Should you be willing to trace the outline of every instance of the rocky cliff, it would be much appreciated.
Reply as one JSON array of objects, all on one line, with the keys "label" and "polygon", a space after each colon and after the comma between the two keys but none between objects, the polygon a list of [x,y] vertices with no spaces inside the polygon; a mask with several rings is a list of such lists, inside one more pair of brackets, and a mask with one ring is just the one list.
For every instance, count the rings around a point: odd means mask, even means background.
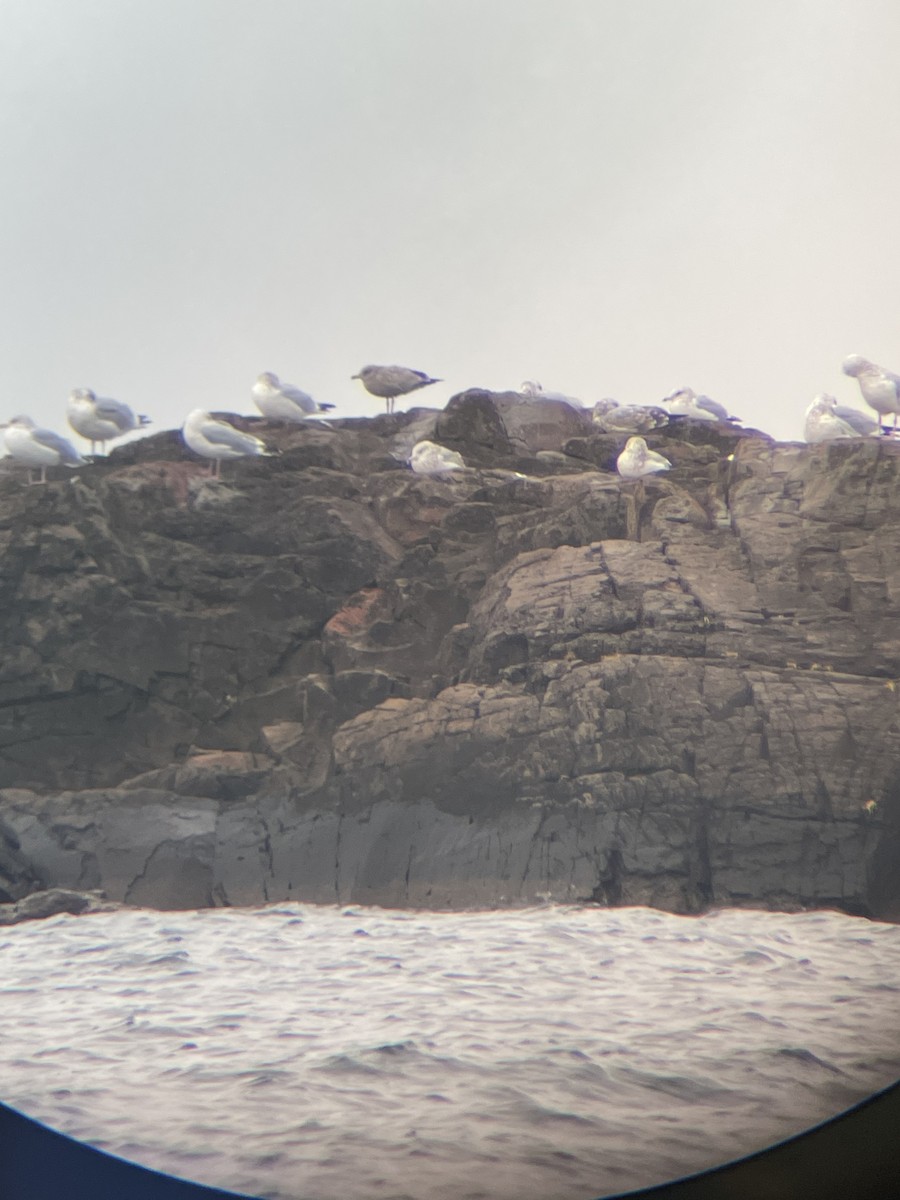
[{"label": "rocky cliff", "polygon": [[[594,433],[589,415],[558,402],[469,390],[446,408],[293,429],[246,420],[280,455],[225,465],[222,482],[210,481],[172,432],[129,444],[80,472],[29,488],[14,467],[0,477],[0,788],[0,900],[13,901],[39,888],[103,889],[111,899],[166,908],[295,900],[462,907],[553,900],[652,905],[689,913],[714,905],[828,906],[900,920],[900,766],[897,749],[900,655],[900,444],[884,439],[814,445],[776,444],[762,434],[681,419],[647,437],[675,466],[666,476],[628,483],[613,473],[625,437]],[[399,461],[422,436],[460,450],[471,469],[448,478],[416,477]]]}]

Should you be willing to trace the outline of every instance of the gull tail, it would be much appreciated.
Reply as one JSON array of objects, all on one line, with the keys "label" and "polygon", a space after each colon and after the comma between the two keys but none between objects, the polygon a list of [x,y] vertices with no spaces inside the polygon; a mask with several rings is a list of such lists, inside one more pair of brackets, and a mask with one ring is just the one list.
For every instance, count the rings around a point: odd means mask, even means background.
[{"label": "gull tail", "polygon": [[139,415],[138,420],[139,426],[143,427],[153,423],[152,419],[145,415]]}]

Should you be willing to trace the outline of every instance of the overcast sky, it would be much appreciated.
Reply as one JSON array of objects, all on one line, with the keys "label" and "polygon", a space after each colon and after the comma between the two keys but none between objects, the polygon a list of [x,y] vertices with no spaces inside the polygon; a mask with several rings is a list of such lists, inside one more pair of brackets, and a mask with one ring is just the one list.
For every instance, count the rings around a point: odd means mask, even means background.
[{"label": "overcast sky", "polygon": [[260,370],[272,370],[350,416],[382,410],[349,377],[367,362],[401,362],[445,379],[420,398],[437,406],[465,387],[516,388],[526,378],[581,398],[652,404],[681,384],[710,394],[747,422],[785,439],[801,437],[803,409],[819,390],[858,402],[857,384],[840,373],[841,358],[856,351],[900,372],[900,153],[900,5],[891,0],[486,0],[0,0],[0,217],[1,417],[23,411],[62,431],[69,389],[89,385],[172,427],[194,406],[251,413],[250,388]]}]

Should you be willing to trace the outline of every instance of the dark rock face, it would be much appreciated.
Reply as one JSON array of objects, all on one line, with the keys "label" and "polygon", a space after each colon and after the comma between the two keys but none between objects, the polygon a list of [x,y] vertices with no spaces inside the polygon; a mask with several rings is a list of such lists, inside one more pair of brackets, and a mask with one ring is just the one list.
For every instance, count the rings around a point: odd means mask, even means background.
[{"label": "dark rock face", "polygon": [[[897,756],[900,648],[900,444],[872,439],[801,447],[725,426],[676,420],[646,439],[674,463],[667,475],[630,483],[611,473],[626,437],[593,432],[589,415],[559,402],[470,390],[439,412],[423,410],[308,429],[244,422],[281,450],[279,457],[225,465],[223,482],[208,481],[170,433],[127,445],[95,465],[43,487],[26,487],[13,471],[0,477],[0,823],[0,902],[13,903],[39,888],[103,889],[112,901],[172,908],[285,899],[461,907],[555,899],[653,905],[689,913],[713,905],[828,906],[900,920],[900,763]],[[473,469],[447,478],[416,477],[398,461],[424,436],[458,449]]]},{"label": "dark rock face", "polygon": [[41,919],[63,913],[78,915],[89,913],[113,911],[123,906],[108,902],[102,893],[78,892],[60,888],[50,888],[36,891],[16,903],[0,903],[0,926],[20,923],[27,920]]}]

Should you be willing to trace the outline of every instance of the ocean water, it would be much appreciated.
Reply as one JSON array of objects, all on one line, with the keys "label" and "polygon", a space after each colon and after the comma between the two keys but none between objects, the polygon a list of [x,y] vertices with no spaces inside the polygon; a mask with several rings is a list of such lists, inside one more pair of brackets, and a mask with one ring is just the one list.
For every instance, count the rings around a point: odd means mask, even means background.
[{"label": "ocean water", "polygon": [[142,910],[50,919],[0,930],[0,1096],[14,1107],[84,1141],[165,1172],[274,1200],[581,1200],[653,1184],[749,1153],[826,1119],[900,1077],[900,928],[833,913],[781,914],[729,909],[692,919],[644,909],[550,906],[523,910],[443,913],[280,905],[258,909],[160,913]]}]

